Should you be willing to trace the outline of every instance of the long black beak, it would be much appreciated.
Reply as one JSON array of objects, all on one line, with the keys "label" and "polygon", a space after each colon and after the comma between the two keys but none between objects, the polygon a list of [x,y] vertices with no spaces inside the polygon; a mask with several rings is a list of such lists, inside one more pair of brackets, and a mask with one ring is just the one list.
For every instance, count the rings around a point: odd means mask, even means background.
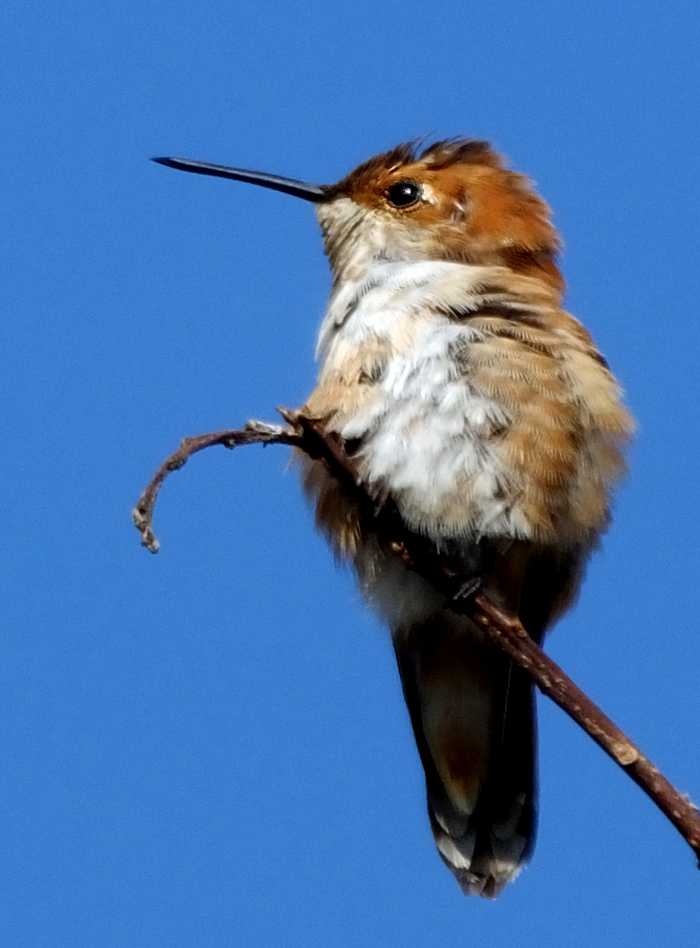
[{"label": "long black beak", "polygon": [[193,173],[220,177],[250,183],[295,196],[313,202],[320,202],[325,198],[327,189],[321,186],[270,174],[197,161],[176,157],[153,157],[153,161],[168,167]]}]

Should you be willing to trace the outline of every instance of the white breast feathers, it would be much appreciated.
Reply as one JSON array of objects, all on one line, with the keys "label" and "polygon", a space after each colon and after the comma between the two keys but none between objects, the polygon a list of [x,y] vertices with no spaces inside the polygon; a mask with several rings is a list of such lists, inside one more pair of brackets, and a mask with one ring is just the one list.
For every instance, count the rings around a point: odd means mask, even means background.
[{"label": "white breast feathers", "polygon": [[[333,427],[343,438],[360,443],[359,456],[367,482],[391,494],[409,525],[439,539],[449,537],[476,537],[492,534],[527,535],[527,524],[519,522],[512,503],[513,489],[506,472],[488,444],[494,434],[509,424],[508,412],[495,401],[471,387],[465,360],[457,357],[482,336],[464,317],[489,303],[484,287],[494,286],[494,269],[454,263],[428,262],[374,264],[361,281],[343,283],[334,295],[320,330],[318,350],[322,365],[319,387],[335,378],[359,388],[357,398],[344,400],[344,407],[334,415]],[[373,362],[369,372],[362,356],[365,351]],[[348,366],[360,366],[353,376]],[[454,319],[457,310],[464,318]]]}]

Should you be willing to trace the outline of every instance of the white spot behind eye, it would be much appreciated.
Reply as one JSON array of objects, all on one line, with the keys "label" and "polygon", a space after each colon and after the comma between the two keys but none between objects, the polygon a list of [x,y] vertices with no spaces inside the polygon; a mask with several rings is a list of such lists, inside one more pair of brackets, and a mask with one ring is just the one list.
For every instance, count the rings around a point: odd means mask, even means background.
[{"label": "white spot behind eye", "polygon": [[451,216],[451,221],[454,223],[458,223],[462,221],[466,215],[466,205],[457,200],[453,200],[453,208]]},{"label": "white spot behind eye", "polygon": [[424,202],[434,205],[437,205],[439,202],[436,194],[433,188],[428,184],[423,184],[421,188],[421,197]]}]

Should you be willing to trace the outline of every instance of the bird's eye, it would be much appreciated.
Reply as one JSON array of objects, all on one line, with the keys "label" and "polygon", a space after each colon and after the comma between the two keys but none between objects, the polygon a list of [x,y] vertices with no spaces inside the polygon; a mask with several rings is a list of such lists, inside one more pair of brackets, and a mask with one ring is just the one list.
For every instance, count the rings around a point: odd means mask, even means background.
[{"label": "bird's eye", "polygon": [[420,199],[421,191],[420,187],[415,181],[409,180],[401,180],[394,183],[387,188],[385,194],[388,201],[394,206],[398,208],[405,208],[414,204]]}]

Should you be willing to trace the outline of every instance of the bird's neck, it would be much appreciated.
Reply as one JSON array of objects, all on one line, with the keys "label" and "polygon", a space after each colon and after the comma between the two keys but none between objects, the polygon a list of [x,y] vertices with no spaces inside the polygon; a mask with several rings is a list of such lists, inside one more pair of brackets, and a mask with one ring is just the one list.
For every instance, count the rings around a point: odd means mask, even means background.
[{"label": "bird's neck", "polygon": [[415,320],[441,318],[460,319],[496,305],[511,309],[514,317],[518,310],[531,305],[557,306],[561,299],[558,285],[526,270],[520,271],[504,266],[482,266],[468,263],[439,260],[411,260],[393,261],[369,256],[361,261],[359,255],[352,270],[337,275],[318,337],[317,356],[325,365],[331,346],[340,339],[351,339],[361,330],[362,337],[392,337],[400,332],[399,323],[408,325]]}]

